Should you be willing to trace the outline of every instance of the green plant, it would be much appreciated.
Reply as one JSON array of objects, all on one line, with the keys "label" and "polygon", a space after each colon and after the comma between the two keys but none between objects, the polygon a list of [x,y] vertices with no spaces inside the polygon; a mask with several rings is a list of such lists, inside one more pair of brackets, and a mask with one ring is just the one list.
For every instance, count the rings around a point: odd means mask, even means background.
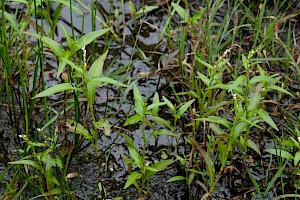
[{"label": "green plant", "polygon": [[[56,42],[48,37],[44,36],[40,37],[38,34],[26,33],[39,39],[52,50],[55,55],[59,57],[60,63],[57,76],[61,74],[67,64],[72,70],[68,72],[69,78],[66,80],[67,82],[55,85],[37,94],[34,98],[45,97],[59,92],[70,91],[76,91],[83,94],[88,100],[89,109],[92,120],[93,128],[88,131],[83,125],[73,120],[68,120],[66,125],[69,129],[69,131],[80,135],[85,139],[90,140],[94,146],[96,157],[98,161],[99,176],[101,181],[101,162],[98,150],[98,132],[101,131],[106,135],[110,135],[110,124],[104,119],[97,120],[94,112],[93,105],[97,89],[107,83],[123,87],[127,86],[103,74],[103,67],[108,51],[107,51],[93,62],[93,64],[88,68],[86,56],[86,51],[85,46],[92,42],[93,40],[109,31],[109,29],[104,29],[86,34],[75,41],[72,40],[64,28],[62,27],[64,31],[70,50],[65,50]],[[83,50],[83,64],[78,65],[71,61],[71,57],[79,50]],[[64,166],[67,167],[70,161],[70,156],[72,151],[70,151],[68,158]],[[70,82],[75,78],[77,83]],[[105,191],[102,183],[102,192]],[[66,175],[66,168],[64,172],[64,178]],[[42,171],[42,168],[38,169]]]},{"label": "green plant", "polygon": [[[41,183],[44,183],[45,185],[41,192],[43,194],[40,196],[48,197],[51,199],[56,199],[57,195],[61,195],[68,191],[69,191],[68,184],[66,179],[56,179],[63,175],[63,163],[61,158],[58,152],[58,148],[61,144],[57,144],[58,134],[58,130],[57,128],[53,138],[47,137],[43,130],[38,130],[41,134],[44,140],[43,142],[34,142],[29,139],[26,135],[20,135],[20,139],[21,137],[27,145],[26,152],[29,156],[24,157],[18,161],[9,162],[9,164],[16,165],[24,165],[27,174],[30,174],[30,166],[36,170],[35,175],[30,177],[29,179],[36,180]],[[29,183],[25,182],[24,187]],[[20,149],[19,151],[24,151]]]},{"label": "green plant", "polygon": [[[127,142],[127,147],[130,154],[131,158],[129,158],[123,154],[121,154],[129,168],[130,174],[123,189],[127,188],[133,184],[139,191],[139,196],[142,196],[142,192],[146,187],[146,194],[149,198],[150,192],[150,178],[156,173],[163,170],[174,162],[172,159],[162,160],[152,164],[147,158],[146,152],[147,148],[147,143],[150,138],[154,136],[161,135],[167,135],[175,137],[178,136],[170,131],[168,131],[163,129],[155,130],[147,137],[145,130],[147,124],[153,131],[153,127],[154,128],[149,120],[150,119],[157,123],[160,123],[171,129],[171,127],[167,121],[157,116],[159,107],[166,104],[166,102],[159,102],[159,97],[157,93],[155,95],[153,99],[153,103],[149,105],[144,101],[136,85],[134,85],[134,98],[135,106],[134,106],[136,114],[129,118],[124,124],[124,126],[131,125],[136,123],[141,122],[141,131],[143,142],[143,147],[141,153],[139,149],[134,145],[134,140],[125,134],[121,134]],[[136,165],[140,171],[131,172],[131,166]],[[140,178],[142,183],[137,182]]]},{"label": "green plant", "polygon": [[[242,59],[246,74],[243,74],[236,78],[232,83],[224,84],[218,79],[214,78],[209,78],[202,74],[198,73],[200,79],[208,86],[207,90],[216,89],[226,90],[232,94],[232,99],[234,111],[234,121],[232,122],[228,121],[228,120],[218,116],[211,116],[195,119],[202,121],[206,121],[219,124],[225,127],[230,131],[228,145],[229,151],[233,151],[234,144],[237,143],[242,147],[244,159],[246,157],[247,147],[250,147],[260,155],[260,151],[257,145],[249,137],[251,127],[262,128],[257,124],[263,121],[265,122],[273,128],[278,131],[277,127],[269,115],[261,106],[261,100],[265,98],[267,91],[274,90],[294,96],[284,89],[275,85],[279,81],[275,79],[276,75],[267,76],[258,63],[261,61],[250,63],[250,60],[256,51],[251,51],[247,58],[242,54]],[[251,77],[250,71],[252,66],[256,66],[260,75]],[[213,69],[214,67],[198,59],[198,61],[210,68]],[[244,135],[240,134],[244,132],[246,133]]]}]

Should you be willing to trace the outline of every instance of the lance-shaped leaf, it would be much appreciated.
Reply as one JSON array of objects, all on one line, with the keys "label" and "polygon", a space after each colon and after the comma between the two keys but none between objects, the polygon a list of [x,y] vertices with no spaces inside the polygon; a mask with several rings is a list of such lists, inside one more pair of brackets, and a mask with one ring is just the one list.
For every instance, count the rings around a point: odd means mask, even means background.
[{"label": "lance-shaped leaf", "polygon": [[173,4],[171,4],[174,9],[179,15],[183,20],[183,22],[187,22],[189,18],[189,16],[190,16],[188,11],[181,7],[180,5],[173,2],[171,3]]},{"label": "lance-shaped leaf", "polygon": [[109,28],[105,28],[100,30],[91,32],[84,35],[77,39],[73,45],[70,49],[71,55],[72,55],[83,47],[89,44],[97,38],[108,32],[111,29]]},{"label": "lance-shaped leaf", "polygon": [[136,114],[132,116],[128,119],[126,121],[123,126],[126,126],[134,124],[138,122],[142,119],[142,116],[138,114]]},{"label": "lance-shaped leaf", "polygon": [[246,77],[245,75],[240,75],[231,85],[230,83],[230,87],[228,91],[229,92],[230,92],[236,89],[239,85],[243,83]]},{"label": "lance-shaped leaf", "polygon": [[77,90],[82,92],[84,91],[80,88],[74,87],[72,84],[68,83],[61,83],[63,84],[58,84],[49,88],[38,94],[33,97],[36,98],[43,97],[51,95],[55,93],[61,92],[69,90]]},{"label": "lance-shaped leaf", "polygon": [[44,36],[41,37],[41,35],[33,33],[27,32],[23,32],[26,34],[34,37],[42,41],[45,45],[51,49],[56,56],[61,57],[63,56],[64,52],[65,52],[63,48],[60,44],[48,37]]},{"label": "lance-shaped leaf", "polygon": [[143,116],[144,112],[144,110],[145,102],[144,102],[142,97],[136,85],[134,85],[134,92],[135,108],[135,112],[140,115]]},{"label": "lance-shaped leaf", "polygon": [[136,180],[140,179],[141,178],[141,174],[138,172],[134,172],[132,173],[131,173],[127,180],[125,184],[124,189],[126,189],[130,186],[136,182]]},{"label": "lance-shaped leaf", "polygon": [[167,180],[168,184],[170,182],[178,181],[181,181],[187,179],[183,176],[177,176],[173,177],[171,179]]},{"label": "lance-shaped leaf", "polygon": [[217,116],[209,116],[206,118],[201,118],[195,119],[201,121],[206,121],[220,124],[224,126],[229,129],[232,127],[232,123],[225,119]]},{"label": "lance-shaped leaf", "polygon": [[96,78],[92,78],[88,79],[87,84],[87,89],[86,94],[88,98],[90,106],[92,105],[94,101],[97,88],[101,86],[105,83],[107,83],[119,86],[126,87],[128,86],[126,85],[121,83],[115,80],[108,77],[94,77]]},{"label": "lance-shaped leaf", "polygon": [[93,123],[94,127],[99,130],[103,131],[103,132],[106,136],[110,136],[111,131],[110,124],[107,120],[103,119],[98,120],[100,121],[94,122]]},{"label": "lance-shaped leaf", "polygon": [[265,151],[271,154],[282,157],[282,158],[286,158],[288,160],[294,160],[294,156],[290,153],[284,150],[280,149],[266,149]]},{"label": "lance-shaped leaf", "polygon": [[193,99],[185,103],[179,108],[177,114],[175,115],[179,118],[182,116],[191,105],[195,100],[196,99]]},{"label": "lance-shaped leaf", "polygon": [[144,7],[140,9],[136,12],[136,15],[145,14],[152,11],[153,10],[157,9],[159,7],[157,6],[147,6],[145,7]]},{"label": "lance-shaped leaf", "polygon": [[155,171],[153,170],[150,171],[150,170],[147,171],[145,177],[146,179],[150,179],[151,176],[158,172],[163,170],[174,162],[172,159],[168,159],[170,160],[163,160],[156,163],[150,166],[154,169],[155,169]]},{"label": "lance-shaped leaf", "polygon": [[62,24],[59,24],[61,29],[62,29],[63,32],[66,38],[67,42],[67,43],[69,47],[73,45],[73,41],[68,32]]},{"label": "lance-shaped leaf", "polygon": [[128,150],[131,156],[131,157],[135,162],[135,164],[138,164],[141,168],[142,164],[142,159],[138,152],[138,150],[135,146],[132,138],[131,138],[125,134],[122,134],[121,132],[122,137],[123,136],[126,141],[128,145]]},{"label": "lance-shaped leaf", "polygon": [[218,144],[219,158],[222,165],[225,165],[226,162],[228,157],[228,147],[220,141]]},{"label": "lance-shaped leaf", "polygon": [[29,165],[33,167],[38,170],[43,171],[43,167],[41,166],[37,163],[31,160],[21,160],[17,161],[9,162],[9,164],[16,164]]},{"label": "lance-shaped leaf", "polygon": [[83,69],[79,66],[78,66],[73,62],[69,60],[64,58],[60,58],[60,60],[71,66],[76,72],[76,75],[75,76],[79,78],[83,78],[84,73]]},{"label": "lance-shaped leaf", "polygon": [[106,83],[122,87],[127,87],[127,85],[121,83],[111,78],[107,77],[94,77],[96,78],[92,78],[88,80],[89,83],[92,82],[96,84],[101,85],[104,83]]},{"label": "lance-shaped leaf", "polygon": [[162,135],[166,135],[170,136],[177,137],[177,135],[170,131],[162,129],[160,129],[160,130],[152,132],[148,138],[148,139],[152,137],[153,136]]},{"label": "lance-shaped leaf", "polygon": [[108,52],[107,50],[105,53],[100,56],[100,57],[96,59],[92,65],[87,73],[87,78],[89,79],[95,77],[100,77],[102,75],[102,71],[105,59],[106,59]]},{"label": "lance-shaped leaf", "polygon": [[258,115],[267,123],[273,128],[278,131],[279,131],[279,130],[276,125],[272,119],[266,111],[262,109],[259,109],[257,112]]},{"label": "lance-shaped leaf", "polygon": [[290,96],[294,97],[294,95],[289,92],[285,89],[275,85],[270,85],[266,86],[266,89],[269,90],[267,89],[276,90],[283,93],[290,95]]},{"label": "lance-shaped leaf", "polygon": [[259,75],[261,76],[256,76],[250,79],[250,84],[253,84],[258,82],[261,83],[266,82],[275,83],[279,82],[278,80],[270,76]]},{"label": "lance-shaped leaf", "polygon": [[67,128],[68,126],[69,131],[79,134],[83,136],[87,139],[91,141],[93,141],[93,137],[92,136],[85,127],[81,125],[82,124],[76,122],[73,120],[68,120],[66,124]]},{"label": "lance-shaped leaf", "polygon": [[259,148],[257,144],[255,143],[250,139],[248,139],[246,145],[247,143],[247,146],[254,150],[256,152],[261,156],[261,153]]}]

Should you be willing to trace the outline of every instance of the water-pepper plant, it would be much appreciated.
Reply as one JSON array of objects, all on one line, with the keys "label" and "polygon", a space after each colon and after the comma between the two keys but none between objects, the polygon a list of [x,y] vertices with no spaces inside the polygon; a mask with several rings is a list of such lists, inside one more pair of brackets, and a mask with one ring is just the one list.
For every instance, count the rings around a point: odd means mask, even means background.
[{"label": "water-pepper plant", "polygon": [[[160,129],[156,130],[152,125],[151,121],[155,123],[158,123],[163,125],[169,129],[171,129],[171,125],[164,119],[158,116],[159,107],[165,105],[167,102],[159,102],[159,96],[156,92],[152,104],[148,105],[141,95],[137,87],[134,84],[134,98],[135,106],[134,106],[136,114],[129,118],[124,124],[124,126],[135,124],[139,122],[141,123],[141,133],[143,141],[143,146],[142,150],[135,146],[134,141],[132,138],[125,134],[122,134],[127,143],[128,150],[130,155],[130,158],[122,153],[121,154],[124,160],[128,166],[130,174],[125,184],[124,189],[128,188],[129,186],[134,185],[138,190],[139,196],[143,196],[143,192],[146,188],[145,194],[149,197],[150,193],[150,178],[158,172],[163,170],[174,162],[172,159],[163,159],[154,163],[147,159],[146,151],[147,149],[147,144],[150,138],[155,136],[162,135],[166,135],[176,137],[178,136],[169,130],[164,129]],[[151,134],[147,136],[145,131],[147,125],[153,130]],[[138,170],[131,172],[131,166],[137,166]]]},{"label": "water-pepper plant", "polygon": [[[277,131],[279,129],[263,106],[262,101],[266,96],[269,91],[273,90],[293,96],[290,92],[276,85],[278,82],[277,74],[271,75],[267,75],[265,71],[261,68],[259,64],[264,59],[251,59],[259,49],[258,47],[257,50],[249,52],[248,56],[242,55],[242,63],[245,71],[233,81],[228,83],[223,83],[221,78],[216,72],[217,68],[197,58],[198,61],[212,71],[208,76],[198,72],[198,78],[207,86],[206,90],[211,92],[216,89],[220,90],[224,90],[231,94],[232,99],[226,102],[231,104],[233,108],[234,116],[232,120],[230,120],[216,114],[197,118],[196,121],[206,122],[210,123],[209,127],[218,135],[224,135],[222,142],[226,144],[225,147],[219,140],[220,148],[226,149],[227,154],[229,153],[233,154],[236,144],[241,148],[243,156],[243,162],[246,166],[247,147],[253,149],[257,154],[261,155],[261,151],[258,145],[251,139],[250,130],[251,128],[255,127],[262,131],[262,121]],[[252,72],[255,67],[258,72],[258,75],[252,76]],[[207,156],[203,156],[207,166],[211,162],[207,162]],[[224,168],[225,160],[221,161],[222,165],[221,172]],[[243,177],[246,177],[247,170],[243,170]],[[215,186],[211,179],[210,184]],[[223,62],[223,66],[228,61]],[[212,189],[208,193],[212,194]],[[225,105],[221,103],[219,106]]]},{"label": "water-pepper plant", "polygon": [[[50,87],[34,96],[36,98],[45,97],[59,92],[76,91],[78,96],[87,98],[88,102],[89,111],[93,126],[89,129],[86,124],[81,124],[77,121],[73,119],[67,119],[66,125],[70,132],[81,135],[85,139],[89,140],[93,144],[95,151],[95,155],[98,162],[99,176],[99,180],[101,183],[101,163],[98,148],[98,132],[102,132],[106,135],[110,135],[110,125],[108,121],[104,119],[97,119],[95,115],[93,106],[96,94],[96,90],[106,84],[110,84],[122,87],[127,87],[126,85],[106,76],[103,72],[103,66],[109,50],[107,50],[94,61],[91,66],[87,66],[86,45],[87,45],[97,38],[107,33],[110,29],[108,28],[88,33],[74,40],[69,35],[63,26],[62,29],[65,34],[69,48],[68,50],[64,50],[60,44],[48,37],[32,33],[26,33],[30,36],[36,37],[38,39],[51,49],[55,56],[57,56],[59,60],[59,64],[57,76],[61,75],[65,68],[69,77],[65,79],[65,83],[60,83]],[[83,63],[77,64],[72,61],[73,56],[81,49],[83,53]],[[37,164],[29,161],[24,162],[24,160],[22,161],[15,162],[11,164],[26,164],[31,165],[36,168]],[[105,191],[103,184],[100,190]],[[78,81],[71,83],[73,79]],[[40,164],[39,168],[42,172],[41,166]],[[44,126],[41,131],[47,126]]]}]

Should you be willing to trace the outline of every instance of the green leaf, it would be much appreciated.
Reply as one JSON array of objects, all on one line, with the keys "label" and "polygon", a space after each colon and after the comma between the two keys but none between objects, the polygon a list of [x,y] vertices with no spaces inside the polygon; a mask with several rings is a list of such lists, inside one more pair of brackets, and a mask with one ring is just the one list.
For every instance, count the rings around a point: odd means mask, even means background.
[{"label": "green leaf", "polygon": [[170,136],[177,137],[177,135],[170,131],[162,129],[160,129],[160,130],[152,132],[148,138],[148,139],[152,137],[152,136],[159,135],[166,135]]},{"label": "green leaf", "polygon": [[275,85],[269,85],[265,87],[267,88],[266,89],[276,90],[283,93],[287,94],[293,97],[295,96],[289,92],[285,89]]},{"label": "green leaf", "polygon": [[275,183],[275,182],[277,179],[278,178],[282,176],[282,172],[284,169],[286,165],[287,164],[285,164],[280,167],[280,168],[268,184],[266,189],[264,193],[264,196],[267,196],[268,193],[271,188]]},{"label": "green leaf", "polygon": [[141,115],[137,114],[136,114],[132,116],[128,119],[126,121],[123,126],[126,126],[134,124],[140,121],[141,121],[142,117]]},{"label": "green leaf", "polygon": [[196,77],[198,78],[204,83],[205,83],[206,86],[209,86],[210,82],[210,79],[208,78],[203,74],[197,71],[198,72],[196,72],[198,76]]},{"label": "green leaf", "polygon": [[63,84],[58,84],[49,88],[38,94],[33,97],[36,98],[52,95],[52,94],[64,91],[71,90],[77,90],[82,92],[84,91],[80,88],[74,87],[72,84],[68,83],[61,83]]},{"label": "green leaf", "polygon": [[56,180],[56,176],[55,178],[51,173],[51,172],[52,171],[47,172],[51,174],[49,174],[46,175],[47,179],[46,177],[47,182],[49,182],[53,183],[57,185],[60,185],[57,179]]},{"label": "green leaf", "polygon": [[95,98],[97,88],[100,87],[101,83],[99,83],[91,81],[88,80],[87,86],[86,88],[86,92],[85,92],[88,99],[88,102],[90,107],[93,106],[93,105]]},{"label": "green leaf", "polygon": [[48,155],[44,157],[43,156],[42,160],[45,164],[52,167],[56,166],[56,160],[49,155]]},{"label": "green leaf", "polygon": [[128,142],[128,150],[132,159],[136,162],[134,163],[139,165],[140,168],[142,165],[143,165],[141,156],[140,155],[138,152],[138,149],[133,145],[135,144],[129,144]]},{"label": "green leaf", "polygon": [[119,152],[122,158],[125,162],[128,167],[131,165],[132,165],[133,160],[132,160],[123,153],[120,151]]},{"label": "green leaf", "polygon": [[140,168],[143,164],[142,158],[141,157],[139,153],[138,154],[138,150],[134,145],[134,143],[132,138],[125,134],[121,133],[121,134],[124,138],[126,140],[129,153],[131,157],[135,162],[135,163],[139,165]]},{"label": "green leaf", "polygon": [[111,30],[110,28],[107,28],[96,31],[90,32],[82,36],[78,39],[75,42],[70,49],[71,55],[72,55],[76,52],[81,49],[85,46],[89,44],[97,38],[101,36]]},{"label": "green leaf", "polygon": [[107,56],[108,52],[108,49],[107,51],[96,59],[92,65],[87,73],[87,78],[90,79],[94,77],[100,77],[102,74],[103,66]]},{"label": "green leaf", "polygon": [[232,134],[232,145],[235,141],[237,137],[238,138],[242,132],[246,130],[247,124],[246,122],[239,122],[234,128]]},{"label": "green leaf", "polygon": [[175,155],[176,159],[180,161],[180,163],[184,166],[186,164],[187,160],[186,159],[179,156],[180,155]]},{"label": "green leaf", "polygon": [[196,60],[201,63],[201,64],[214,71],[215,71],[215,68],[211,65],[201,60],[200,58],[196,57]]},{"label": "green leaf", "polygon": [[298,150],[295,155],[294,161],[294,165],[297,166],[300,160],[300,150]]},{"label": "green leaf", "polygon": [[225,131],[219,127],[220,126],[214,123],[209,123],[209,128],[213,130],[217,135],[221,135],[225,134]]},{"label": "green leaf", "polygon": [[86,128],[79,123],[78,123],[73,120],[67,120],[66,125],[71,132],[84,136],[85,138],[91,141],[93,141],[93,137],[92,136]]},{"label": "green leaf", "polygon": [[163,96],[164,103],[165,102],[166,102],[168,107],[173,111],[171,112],[175,112],[176,111],[174,106],[167,98]]},{"label": "green leaf", "polygon": [[261,194],[260,187],[255,178],[251,173],[248,168],[247,170],[249,175],[251,179],[253,185],[258,195],[259,195],[260,199],[264,199]]},{"label": "green leaf", "polygon": [[181,181],[187,179],[183,176],[177,176],[173,177],[166,181],[169,182],[167,183],[177,181]]},{"label": "green leaf", "polygon": [[228,156],[228,150],[227,146],[220,141],[218,144],[219,158],[222,165],[224,166],[227,160]]},{"label": "green leaf", "polygon": [[140,115],[143,116],[144,116],[144,106],[145,104],[141,95],[136,85],[134,85],[134,92],[135,108],[135,112]]},{"label": "green leaf", "polygon": [[189,187],[194,179],[195,175],[195,173],[194,172],[193,172],[189,174],[188,183]]},{"label": "green leaf", "polygon": [[93,123],[94,127],[99,130],[103,131],[106,136],[110,136],[111,130],[110,124],[107,120],[103,119],[98,120],[100,121],[94,122]]},{"label": "green leaf", "polygon": [[147,6],[145,7],[140,9],[136,12],[136,16],[141,15],[139,14],[144,14],[152,11],[153,10],[154,10],[160,7],[156,6]]},{"label": "green leaf", "polygon": [[61,57],[63,56],[64,52],[65,52],[63,48],[60,44],[48,37],[39,35],[39,34],[32,33],[28,32],[23,32],[26,34],[34,37],[42,41],[45,45],[51,49],[56,56]]},{"label": "green leaf", "polygon": [[147,116],[150,118],[154,121],[158,123],[162,124],[167,127],[167,128],[172,129],[172,127],[168,121],[160,117],[156,116]]},{"label": "green leaf", "polygon": [[276,125],[272,119],[266,111],[262,109],[259,109],[257,112],[258,115],[267,123],[273,128],[278,131],[279,131],[279,130]]},{"label": "green leaf", "polygon": [[187,22],[189,18],[189,12],[188,12],[178,4],[177,4],[173,2],[172,1],[171,5],[174,9],[184,21],[182,22]]},{"label": "green leaf", "polygon": [[247,109],[249,110],[247,111],[252,111],[258,108],[259,103],[260,105],[261,99],[261,84],[258,84],[255,88],[254,93],[253,91],[250,95],[249,105]]},{"label": "green leaf", "polygon": [[62,189],[60,188],[53,188],[55,189],[51,189],[49,193],[49,194],[53,195],[57,195],[62,193]]},{"label": "green leaf", "polygon": [[[299,142],[292,137],[290,137],[291,141],[293,142],[293,146],[296,146],[300,151],[300,143],[299,145],[300,140]],[[284,142],[284,141],[283,140],[283,142]]]},{"label": "green leaf", "polygon": [[[10,25],[18,35],[21,35],[20,27],[18,22],[14,15],[7,13],[9,12],[4,11],[4,15],[5,19],[7,19]],[[0,15],[2,16],[2,8],[0,11]]]},{"label": "green leaf", "polygon": [[200,11],[198,11],[195,15],[194,14],[190,20],[191,25],[192,24],[196,24],[197,25],[198,24],[198,20],[202,18],[206,10],[206,7],[202,7]]},{"label": "green leaf", "polygon": [[265,151],[271,154],[279,156],[283,158],[285,158],[290,161],[290,160],[294,160],[294,156],[288,152],[284,150],[278,149],[266,149]]},{"label": "green leaf", "polygon": [[62,161],[57,155],[55,161],[57,167],[60,167],[58,168],[63,169],[63,166]]},{"label": "green leaf", "polygon": [[196,99],[193,99],[185,103],[179,108],[177,113],[176,114],[177,117],[180,118],[192,104],[195,100]]},{"label": "green leaf", "polygon": [[256,76],[250,79],[250,84],[253,84],[258,82],[261,83],[269,82],[271,83],[275,83],[279,82],[277,79],[273,78],[274,77],[259,75],[261,76]]},{"label": "green leaf", "polygon": [[91,82],[95,83],[93,84],[102,85],[104,83],[106,83],[122,87],[127,87],[127,85],[121,83],[111,78],[107,77],[93,77],[95,78],[88,79],[88,85]]},{"label": "green leaf", "polygon": [[64,69],[67,63],[68,62],[64,61],[70,59],[71,55],[69,51],[66,51],[62,57],[60,57],[64,59],[60,59],[60,60],[57,72],[57,78],[60,76]]},{"label": "green leaf", "polygon": [[63,32],[65,37],[66,37],[67,43],[69,47],[73,45],[73,41],[68,32],[62,24],[59,24]]},{"label": "green leaf", "polygon": [[21,160],[17,161],[9,162],[9,164],[15,164],[13,165],[18,164],[25,165],[29,165],[33,167],[38,170],[43,171],[43,167],[41,166],[37,163],[31,160]]},{"label": "green leaf", "polygon": [[256,152],[261,156],[261,153],[259,147],[250,139],[248,139],[247,144],[247,146],[254,150]]},{"label": "green leaf", "polygon": [[159,102],[157,103],[152,103],[151,105],[147,106],[146,110],[148,111],[152,109],[153,111],[154,109],[156,113],[156,110],[158,112],[159,107],[168,104],[165,102]]},{"label": "green leaf", "polygon": [[131,173],[127,179],[126,183],[125,184],[124,189],[126,189],[130,186],[135,182],[137,182],[135,181],[139,179],[143,176],[138,172],[135,172]]},{"label": "green leaf", "polygon": [[220,124],[224,126],[229,129],[231,128],[232,124],[232,123],[225,119],[217,116],[209,116],[206,118],[201,118],[195,119],[201,121],[206,121],[215,123]]},{"label": "green leaf", "polygon": [[61,60],[73,68],[76,72],[76,77],[83,78],[83,73],[84,75],[83,69],[80,67],[75,65],[75,63],[65,58],[60,58],[60,60]]},{"label": "green leaf", "polygon": [[249,62],[247,58],[242,54],[242,62],[245,69],[248,70],[249,68]]},{"label": "green leaf", "polygon": [[239,85],[243,83],[246,77],[245,75],[240,75],[231,85],[230,83],[230,87],[228,91],[229,92],[230,92],[236,89]]},{"label": "green leaf", "polygon": [[147,171],[145,176],[146,180],[149,180],[151,176],[158,172],[163,170],[168,166],[172,164],[173,164],[174,161],[171,159],[167,160],[163,160],[156,163],[152,165],[151,166],[151,167],[156,169],[158,171]]},{"label": "green leaf", "polygon": [[[152,105],[158,105],[158,106],[151,108],[152,109],[152,113],[154,116],[158,115],[159,106],[161,105],[159,105],[157,104],[161,102],[160,101],[159,96],[157,92],[155,92],[155,96],[154,94]],[[147,109],[148,111],[148,106]]]},{"label": "green leaf", "polygon": [[151,166],[145,166],[144,169],[154,172],[158,172],[158,169],[155,168]]}]

